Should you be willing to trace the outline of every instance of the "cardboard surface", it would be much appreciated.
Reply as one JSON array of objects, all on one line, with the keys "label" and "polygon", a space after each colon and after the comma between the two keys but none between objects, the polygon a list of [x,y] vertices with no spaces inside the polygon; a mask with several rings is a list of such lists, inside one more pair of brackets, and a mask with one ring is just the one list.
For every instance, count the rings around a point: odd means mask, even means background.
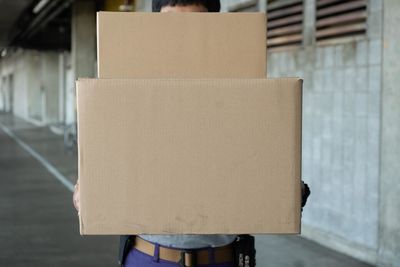
[{"label": "cardboard surface", "polygon": [[156,79],[88,79],[77,81],[79,174],[81,199],[80,224],[81,234],[167,234],[199,233],[203,234],[274,233],[300,233],[301,111],[302,80],[295,78],[279,79],[208,79],[204,80]]},{"label": "cardboard surface", "polygon": [[264,78],[266,74],[266,18],[264,13],[149,13],[127,12],[99,12],[97,16],[98,60],[98,78]]}]

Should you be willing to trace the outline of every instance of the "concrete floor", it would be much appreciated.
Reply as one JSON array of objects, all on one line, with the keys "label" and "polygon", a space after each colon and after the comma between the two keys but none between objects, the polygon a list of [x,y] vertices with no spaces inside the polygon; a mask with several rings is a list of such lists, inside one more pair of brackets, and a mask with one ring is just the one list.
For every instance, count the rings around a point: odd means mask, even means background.
[{"label": "concrete floor", "polygon": [[[73,184],[77,173],[77,163],[76,152],[64,148],[62,137],[54,134],[46,127],[38,127],[6,114],[0,114],[0,228],[0,266],[76,266],[117,266],[117,243],[118,237],[102,236],[87,236],[83,237],[79,235],[78,218],[72,204],[72,194],[70,190],[56,179],[42,164],[28,153],[15,139],[22,141],[44,158]],[[371,266],[331,250],[298,236],[257,236],[257,266],[263,267],[272,266],[292,267],[325,266],[343,266],[364,267]]]}]

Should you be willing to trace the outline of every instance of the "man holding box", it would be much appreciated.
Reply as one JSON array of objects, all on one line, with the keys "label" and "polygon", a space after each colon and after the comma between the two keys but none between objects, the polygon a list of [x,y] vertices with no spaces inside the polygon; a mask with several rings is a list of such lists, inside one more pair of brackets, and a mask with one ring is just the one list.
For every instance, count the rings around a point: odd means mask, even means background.
[{"label": "man holding box", "polygon": [[[130,236],[121,236],[120,260],[120,264],[129,267],[139,266],[143,267],[150,266],[197,266],[195,265],[208,266],[233,267],[235,253],[233,244],[236,243],[237,235],[141,235],[136,237]],[[220,0],[153,0],[153,12],[220,12]],[[77,183],[75,188],[74,199],[74,204],[79,212],[79,187]],[[309,193],[308,188],[302,184],[303,207]],[[245,263],[245,258],[242,262]]]}]

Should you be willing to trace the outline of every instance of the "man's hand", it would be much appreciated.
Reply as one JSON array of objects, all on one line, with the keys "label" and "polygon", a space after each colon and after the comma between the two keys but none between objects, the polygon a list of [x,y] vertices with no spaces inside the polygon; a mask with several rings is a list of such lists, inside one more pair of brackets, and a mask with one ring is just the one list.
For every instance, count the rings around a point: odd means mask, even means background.
[{"label": "man's hand", "polygon": [[301,205],[302,209],[303,209],[303,208],[306,204],[308,198],[310,194],[311,193],[309,188],[307,184],[302,181],[301,180],[301,185],[302,201]]},{"label": "man's hand", "polygon": [[74,206],[78,213],[79,216],[79,210],[80,206],[79,199],[80,201],[79,190],[79,184],[78,181],[75,185],[75,189],[73,195],[73,202]]}]

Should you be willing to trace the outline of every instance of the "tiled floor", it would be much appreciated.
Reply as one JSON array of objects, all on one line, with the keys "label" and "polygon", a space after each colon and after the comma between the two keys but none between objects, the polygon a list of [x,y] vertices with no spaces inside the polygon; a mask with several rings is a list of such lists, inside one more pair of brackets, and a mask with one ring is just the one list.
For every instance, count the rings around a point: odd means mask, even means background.
[{"label": "tiled floor", "polygon": [[[72,204],[72,192],[56,178],[54,173],[50,173],[48,169],[28,152],[26,147],[21,146],[21,142],[25,143],[29,148],[47,161],[61,176],[66,177],[68,183],[74,183],[77,175],[77,160],[76,151],[65,149],[62,136],[56,135],[46,127],[37,127],[22,120],[6,114],[0,114],[0,262],[0,266],[75,266],[99,267],[104,266],[117,266],[118,237],[102,236],[87,236],[83,237],[79,235],[78,218]],[[298,267],[315,266],[327,267],[334,266],[344,266],[364,267],[371,266],[338,253],[298,236],[257,236],[257,266],[263,267],[272,266]]]}]

